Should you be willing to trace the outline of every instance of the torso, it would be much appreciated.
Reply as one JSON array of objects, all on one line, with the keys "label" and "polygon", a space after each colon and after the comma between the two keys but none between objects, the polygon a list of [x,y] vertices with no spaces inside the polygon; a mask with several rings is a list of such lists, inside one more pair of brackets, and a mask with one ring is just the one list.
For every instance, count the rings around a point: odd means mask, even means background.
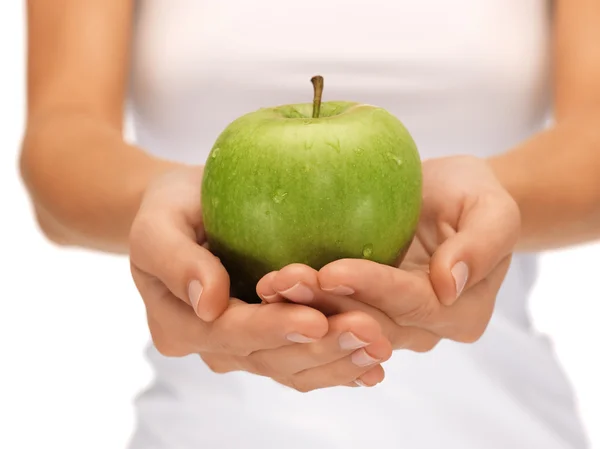
[{"label": "torso", "polygon": [[[382,106],[400,118],[411,132],[424,159],[458,153],[488,156],[509,149],[544,126],[550,102],[550,4],[543,0],[368,0],[304,0],[293,3],[279,0],[177,0],[145,0],[138,3],[132,75],[131,98],[139,144],[154,154],[183,162],[203,163],[218,134],[236,117],[263,106],[311,101],[310,76],[321,73],[326,79],[325,99],[351,100]],[[378,389],[366,391],[329,390],[299,396],[267,380],[239,373],[223,376],[210,373],[199,358],[165,359],[152,348],[148,352],[157,374],[157,384],[138,400],[141,424],[153,426],[156,442],[140,429],[136,442],[159,448],[157,440],[173,438],[168,447],[234,448],[242,438],[246,447],[327,448],[432,448],[553,448],[583,447],[581,430],[573,411],[571,392],[547,343],[532,332],[525,308],[528,294],[535,277],[535,258],[518,255],[498,299],[497,311],[482,341],[469,346],[445,342],[429,354],[397,353],[386,366],[387,380]]]}]

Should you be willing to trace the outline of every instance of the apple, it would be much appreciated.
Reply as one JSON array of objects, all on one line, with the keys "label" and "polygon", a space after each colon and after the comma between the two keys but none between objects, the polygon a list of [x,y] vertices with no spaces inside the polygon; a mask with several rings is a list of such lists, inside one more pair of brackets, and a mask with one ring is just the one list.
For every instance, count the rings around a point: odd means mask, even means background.
[{"label": "apple", "polygon": [[257,281],[267,273],[293,263],[302,263],[318,269],[333,261],[344,258],[361,258],[384,264],[396,264],[401,261],[414,237],[420,213],[422,181],[421,160],[414,140],[400,120],[382,108],[350,101],[322,101],[323,77],[316,76],[311,79],[314,91],[313,103],[285,105],[260,109],[242,116],[231,123],[218,137],[206,161],[201,194],[203,221],[209,248],[222,262],[230,275],[232,295],[247,302],[260,302],[255,290]]}]

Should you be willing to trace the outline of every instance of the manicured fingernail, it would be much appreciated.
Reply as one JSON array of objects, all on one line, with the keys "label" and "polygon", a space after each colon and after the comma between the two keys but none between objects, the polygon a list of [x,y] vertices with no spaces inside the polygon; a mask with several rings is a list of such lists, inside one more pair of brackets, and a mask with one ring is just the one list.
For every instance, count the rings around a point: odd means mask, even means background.
[{"label": "manicured fingernail", "polygon": [[261,294],[260,296],[264,301],[269,302],[274,299],[278,296],[278,293],[273,293],[275,294],[267,295]]},{"label": "manicured fingernail", "polygon": [[456,297],[458,298],[462,292],[466,284],[468,279],[469,271],[467,264],[463,262],[457,262],[451,270],[452,275],[454,279],[456,288]]},{"label": "manicured fingernail", "polygon": [[368,385],[363,382],[359,379],[357,379],[353,382],[360,387],[368,387]]},{"label": "manicured fingernail", "polygon": [[316,341],[315,339],[308,337],[298,333],[292,333],[287,335],[287,339],[290,341],[297,343],[310,343]]},{"label": "manicured fingernail", "polygon": [[188,286],[188,294],[190,302],[197,315],[198,313],[198,306],[203,289],[202,284],[197,280],[192,280]]},{"label": "manicured fingernail", "polygon": [[350,332],[346,332],[341,334],[339,338],[339,344],[342,350],[349,350],[356,349],[364,347],[369,344],[361,340],[352,333]]},{"label": "manicured fingernail", "polygon": [[279,294],[290,300],[294,302],[303,303],[307,303],[311,302],[314,297],[312,290],[307,286],[301,282],[299,282],[292,287],[284,291],[280,291]]},{"label": "manicured fingernail", "polygon": [[322,287],[321,289],[326,292],[332,294],[343,296],[347,296],[355,293],[355,290],[347,286],[342,285],[338,285],[338,286],[331,288],[326,288]]},{"label": "manicured fingernail", "polygon": [[367,353],[363,348],[354,352],[351,357],[352,362],[356,365],[362,367],[368,366],[379,362],[379,360],[374,358]]}]

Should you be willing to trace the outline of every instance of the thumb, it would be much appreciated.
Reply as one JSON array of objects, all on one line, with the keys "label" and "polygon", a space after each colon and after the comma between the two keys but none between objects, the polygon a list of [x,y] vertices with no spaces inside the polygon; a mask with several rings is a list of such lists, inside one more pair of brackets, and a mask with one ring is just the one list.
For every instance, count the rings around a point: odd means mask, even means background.
[{"label": "thumb", "polygon": [[430,262],[430,278],[434,289],[441,303],[445,305],[451,305],[456,301],[464,289],[471,287],[487,277],[492,270],[508,255],[512,252],[517,242],[520,228],[520,216],[518,208],[510,196],[502,191],[502,194],[481,197],[472,205],[463,209],[456,231],[443,242],[434,253]]},{"label": "thumb", "polygon": [[130,262],[140,270],[158,279],[177,297],[191,306],[199,318],[208,322],[215,320],[226,310],[229,304],[229,277],[227,271],[216,257],[190,237],[193,233],[187,232],[167,221],[161,222],[154,220],[148,224],[143,219],[132,226],[130,237]]}]

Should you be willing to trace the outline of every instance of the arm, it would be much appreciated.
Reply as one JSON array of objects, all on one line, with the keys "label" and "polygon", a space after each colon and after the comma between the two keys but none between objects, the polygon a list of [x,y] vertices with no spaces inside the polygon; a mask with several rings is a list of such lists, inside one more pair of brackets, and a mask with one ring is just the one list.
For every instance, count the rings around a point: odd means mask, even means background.
[{"label": "arm", "polygon": [[21,151],[20,166],[22,177],[31,197],[39,225],[48,238],[59,244],[82,246],[112,252],[126,252],[129,229],[148,182],[157,175],[174,167],[171,163],[151,157],[140,149],[126,143],[123,138],[123,112],[129,56],[128,52],[133,8],[133,0],[32,0],[27,3],[28,38],[27,121]]},{"label": "arm", "polygon": [[600,3],[594,0],[558,0],[555,7],[554,41],[555,76],[555,124],[548,130],[537,135],[513,150],[491,159],[491,164],[500,180],[518,203],[522,217],[522,236],[517,249],[524,250],[541,250],[581,243],[600,237],[600,44]]}]

